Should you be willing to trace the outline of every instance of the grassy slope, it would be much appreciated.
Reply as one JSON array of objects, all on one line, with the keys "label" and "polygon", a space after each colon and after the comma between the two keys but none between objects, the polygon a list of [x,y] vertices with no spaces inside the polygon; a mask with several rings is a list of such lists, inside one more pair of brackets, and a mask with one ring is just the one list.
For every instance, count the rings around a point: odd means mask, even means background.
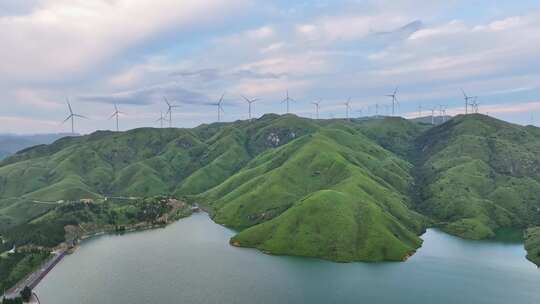
[{"label": "grassy slope", "polygon": [[530,261],[534,263],[540,268],[540,227],[535,227],[527,230],[525,240],[525,248],[527,251],[527,257]]},{"label": "grassy slope", "polygon": [[410,165],[381,148],[353,129],[343,130],[328,127],[316,133],[299,138],[278,149],[269,151],[256,158],[242,170],[222,184],[202,195],[214,210],[214,218],[217,222],[240,229],[248,228],[233,238],[232,242],[238,245],[256,247],[273,253],[320,257],[340,261],[362,260],[367,261],[390,260],[400,260],[419,247],[421,242],[417,235],[422,229],[422,218],[407,208],[407,196],[408,186],[412,179],[408,173]]},{"label": "grassy slope", "polygon": [[138,129],[125,132],[97,132],[87,136],[63,138],[50,145],[39,146],[22,151],[0,163],[0,230],[26,223],[42,216],[55,206],[36,202],[100,197],[104,195],[142,197],[166,194],[202,199],[211,208],[216,221],[243,231],[232,240],[243,246],[254,246],[274,253],[316,256],[340,261],[359,260],[399,260],[420,245],[417,235],[423,228],[424,218],[410,209],[418,210],[440,222],[448,232],[468,238],[489,238],[498,227],[525,227],[537,225],[540,221],[539,146],[540,131],[533,127],[520,127],[479,115],[460,116],[434,128],[399,118],[315,121],[290,115],[281,116],[270,114],[253,121],[203,125],[194,129]]},{"label": "grassy slope", "polygon": [[538,211],[540,206],[540,137],[526,128],[507,123],[482,115],[457,116],[458,117],[430,130],[418,138],[418,154],[423,156],[418,161],[420,177],[418,182],[420,189],[419,210],[441,222],[446,231],[466,238],[480,239],[494,236],[494,230],[500,227],[526,227],[540,224],[540,215]]},{"label": "grassy slope", "polygon": [[[291,116],[267,115],[253,122],[242,121],[232,124],[220,124],[204,125],[191,130],[177,129],[137,129],[122,133],[103,131],[96,132],[88,136],[63,138],[50,145],[43,145],[24,150],[0,163],[0,229],[25,222],[48,210],[47,205],[33,203],[34,200],[42,201],[73,200],[84,198],[98,198],[102,196],[131,196],[144,197],[166,194],[186,195],[199,193],[217,185],[236,172],[256,155],[270,148],[287,143],[293,137],[313,131],[316,127],[307,120]],[[281,134],[281,142],[272,142],[267,138]]]}]

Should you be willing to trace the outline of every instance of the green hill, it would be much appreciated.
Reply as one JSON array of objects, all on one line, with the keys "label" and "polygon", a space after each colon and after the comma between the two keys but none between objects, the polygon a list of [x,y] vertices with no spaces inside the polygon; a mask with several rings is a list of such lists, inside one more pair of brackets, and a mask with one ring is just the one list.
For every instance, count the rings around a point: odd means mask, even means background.
[{"label": "green hill", "polygon": [[247,228],[232,239],[232,243],[239,246],[256,247],[271,253],[320,257],[340,261],[355,261],[402,260],[417,249],[422,242],[418,237],[424,226],[422,217],[409,209],[410,202],[406,196],[412,177],[407,173],[411,166],[353,130],[326,129],[297,140],[278,149],[270,151],[253,160],[245,168],[221,185],[202,195],[209,203],[214,212],[214,218],[217,222],[239,229]]},{"label": "green hill", "polygon": [[[363,261],[402,260],[414,252],[421,244],[419,236],[427,226],[435,224],[452,234],[477,239],[493,237],[499,228],[526,228],[540,225],[540,131],[534,127],[522,127],[480,115],[459,116],[437,126],[393,117],[345,120],[312,120],[290,115],[269,114],[255,120],[204,125],[191,129],[157,129],[145,128],[122,132],[101,131],[85,136],[63,138],[49,145],[36,146],[19,152],[0,163],[0,234],[8,237],[16,231],[25,231],[38,219],[48,218],[53,222],[62,202],[89,198],[173,196],[200,203],[209,210],[214,221],[240,231],[231,241],[232,245],[258,248],[269,253],[318,257],[338,261]],[[118,207],[121,213],[130,208],[126,205]]]},{"label": "green hill", "polygon": [[446,231],[466,238],[479,239],[492,237],[499,227],[517,227],[522,228],[538,225],[540,221],[540,136],[534,129],[514,125],[486,116],[475,114],[464,116],[459,116],[437,127],[430,129],[417,138],[417,149],[418,185],[420,196],[417,202],[420,211],[440,222]]},{"label": "green hill", "polygon": [[525,237],[525,248],[528,252],[527,257],[530,261],[534,263],[540,268],[540,227],[535,227],[527,230]]},{"label": "green hill", "polygon": [[27,135],[5,134],[0,134],[0,160],[17,152],[21,150],[32,146],[44,144],[49,144],[58,139],[65,136],[72,135],[68,134],[58,133],[60,134],[43,134]]}]

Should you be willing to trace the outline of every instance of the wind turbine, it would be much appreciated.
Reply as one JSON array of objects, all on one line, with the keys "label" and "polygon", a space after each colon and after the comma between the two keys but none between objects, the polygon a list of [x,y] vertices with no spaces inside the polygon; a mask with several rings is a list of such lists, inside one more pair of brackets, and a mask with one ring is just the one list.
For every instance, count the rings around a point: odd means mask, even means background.
[{"label": "wind turbine", "polygon": [[82,115],[74,113],[71,106],[69,99],[70,98],[66,98],[67,105],[69,110],[69,114],[66,119],[62,122],[62,124],[69,120],[71,120],[71,128],[72,134],[75,134],[74,129],[74,118],[77,117],[81,118],[88,119],[88,118]]},{"label": "wind turbine", "polygon": [[282,103],[286,103],[286,111],[287,115],[289,112],[290,103],[289,105],[290,101],[295,102],[295,100],[289,96],[289,92],[287,89],[286,93],[286,97],[282,100]]},{"label": "wind turbine", "polygon": [[212,105],[218,106],[217,107],[217,112],[218,122],[222,121],[221,120],[221,113],[224,113],[223,106],[222,106],[223,104],[225,93],[223,93],[220,98],[218,102]]},{"label": "wind turbine", "polygon": [[114,103],[114,106],[115,110],[111,116],[108,118],[111,119],[114,117],[116,118],[116,130],[118,133],[119,129],[119,114],[126,114],[118,110],[118,107],[116,103]]},{"label": "wind turbine", "polygon": [[346,110],[346,119],[349,120],[349,111],[351,108],[350,104],[351,98],[347,98],[349,99],[344,103]]},{"label": "wind turbine", "polygon": [[385,96],[393,98],[392,99],[392,115],[393,117],[395,113],[395,109],[396,105],[399,105],[397,98],[398,87],[397,86],[392,94],[388,94]]},{"label": "wind turbine", "polygon": [[250,99],[242,95],[242,98],[248,103],[249,115],[249,120],[253,119],[251,117],[251,107],[252,103],[256,102],[257,100],[258,102],[258,98],[256,98]]},{"label": "wind turbine", "polygon": [[446,122],[446,105],[439,105],[439,111],[440,115],[442,118],[442,122]]},{"label": "wind turbine", "polygon": [[476,96],[468,96],[462,88],[461,90],[464,96],[465,104],[465,114],[468,114],[468,107],[469,105],[473,106],[473,104],[468,102],[470,101],[468,100],[474,100],[478,97]]},{"label": "wind turbine", "polygon": [[477,102],[477,98],[479,97],[475,96],[474,99],[473,103],[471,105],[473,109],[474,113],[478,113],[479,111],[478,107],[480,103]]},{"label": "wind turbine", "polygon": [[174,105],[170,103],[166,97],[164,95],[164,100],[166,103],[168,107],[168,109],[166,113],[166,116],[168,113],[169,117],[169,126],[171,129],[172,125],[172,110],[179,107],[178,105]]},{"label": "wind turbine", "polygon": [[313,102],[311,103],[314,104],[316,108],[316,119],[319,119],[319,112],[321,100],[317,100],[319,101]]},{"label": "wind turbine", "polygon": [[162,111],[160,111],[160,118],[155,121],[156,122],[160,122],[160,128],[163,128],[163,122],[167,120],[166,119],[164,116]]},{"label": "wind turbine", "polygon": [[359,113],[359,118],[363,117],[363,108],[362,107],[358,110],[357,111],[358,115]]},{"label": "wind turbine", "polygon": [[418,108],[418,112],[419,116],[417,117],[422,117],[422,104],[419,104]]},{"label": "wind turbine", "polygon": [[433,107],[432,109],[431,107],[431,117],[432,125],[435,125],[435,110],[437,110]]}]

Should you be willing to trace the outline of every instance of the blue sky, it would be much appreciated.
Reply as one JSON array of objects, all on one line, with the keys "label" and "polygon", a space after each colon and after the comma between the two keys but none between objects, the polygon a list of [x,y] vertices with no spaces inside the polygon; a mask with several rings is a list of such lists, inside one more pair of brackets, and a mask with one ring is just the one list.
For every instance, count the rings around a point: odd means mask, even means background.
[{"label": "blue sky", "polygon": [[115,123],[109,119],[116,101],[124,114],[120,121],[121,129],[155,126],[161,112],[166,110],[164,96],[181,106],[173,113],[173,126],[190,127],[217,120],[214,102],[225,92],[224,120],[247,119],[247,107],[240,95],[261,99],[252,106],[256,117],[269,112],[284,113],[286,107],[281,102],[287,89],[297,102],[291,105],[292,113],[311,118],[316,110],[311,102],[321,99],[321,118],[345,117],[345,101],[351,97],[352,115],[374,115],[377,104],[381,115],[389,113],[390,98],[384,96],[399,86],[399,116],[416,117],[420,105],[424,116],[430,108],[446,107],[448,114],[455,115],[464,112],[461,88],[478,98],[480,112],[521,124],[540,124],[540,3],[536,1],[426,1],[407,0],[348,1],[166,0],[1,0],[0,8],[0,133],[36,133],[69,131],[69,125],[60,123],[67,115],[66,97],[70,99],[76,112],[90,118],[76,122],[76,132],[87,133],[99,129],[112,129]]}]

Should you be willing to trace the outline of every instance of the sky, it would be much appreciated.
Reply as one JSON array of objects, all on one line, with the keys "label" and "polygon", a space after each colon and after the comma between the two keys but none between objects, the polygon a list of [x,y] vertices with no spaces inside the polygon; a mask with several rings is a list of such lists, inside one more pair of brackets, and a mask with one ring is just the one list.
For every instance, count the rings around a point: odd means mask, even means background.
[{"label": "sky", "polygon": [[116,128],[111,118],[115,102],[122,113],[119,118],[121,130],[143,127],[160,127],[158,120],[167,110],[164,98],[177,105],[172,114],[172,126],[189,127],[217,121],[217,102],[224,93],[222,122],[248,118],[248,107],[242,96],[259,99],[252,105],[253,117],[269,113],[285,114],[286,106],[282,101],[288,92],[295,101],[290,104],[291,113],[306,117],[315,117],[314,101],[321,100],[320,118],[346,117],[345,102],[350,99],[350,115],[355,117],[378,114],[391,115],[391,94],[398,86],[396,115],[407,117],[426,116],[434,109],[445,108],[448,115],[464,113],[463,89],[469,96],[478,96],[479,112],[516,123],[540,125],[540,2],[536,0],[505,1],[469,0],[422,1],[418,0],[315,0],[309,1],[221,0],[0,0],[0,133],[45,133],[70,132],[71,124],[61,122],[69,115],[66,99],[70,100],[74,112],[88,118],[75,120],[75,132],[83,133]]}]

